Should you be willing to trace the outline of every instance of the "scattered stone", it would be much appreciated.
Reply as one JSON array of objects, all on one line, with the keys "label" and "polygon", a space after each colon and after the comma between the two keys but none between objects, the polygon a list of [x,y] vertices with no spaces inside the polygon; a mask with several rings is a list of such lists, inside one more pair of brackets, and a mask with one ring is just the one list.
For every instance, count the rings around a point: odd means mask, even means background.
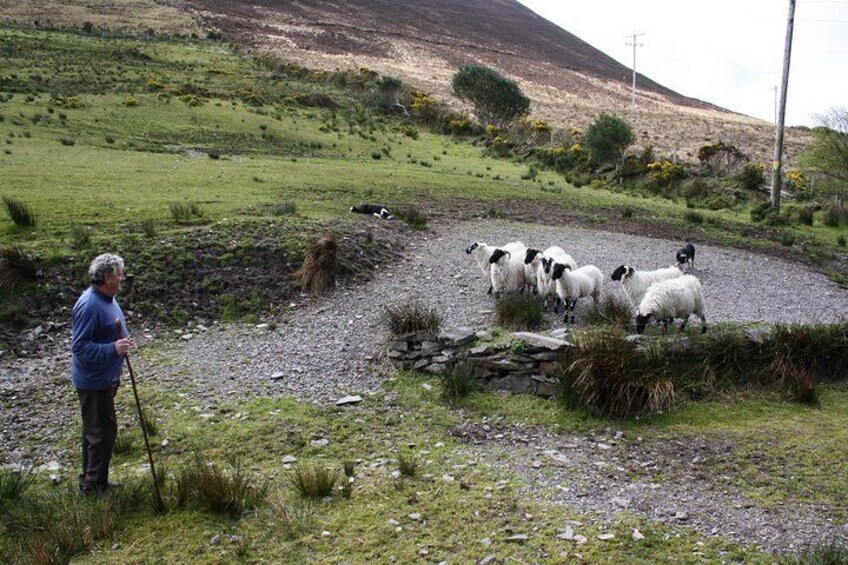
[{"label": "scattered stone", "polygon": [[477,565],[490,565],[496,562],[497,557],[493,555],[489,555],[477,561]]},{"label": "scattered stone", "polygon": [[194,338],[194,335],[191,333],[186,333],[181,335],[181,339],[186,341],[190,340]]},{"label": "scattered stone", "polygon": [[619,507],[624,509],[629,507],[630,505],[630,500],[624,498],[618,497],[616,497],[611,499],[612,504]]},{"label": "scattered stone", "polygon": [[575,534],[573,540],[577,543],[575,544],[581,545],[587,543],[588,539],[584,536],[577,534]]},{"label": "scattered stone", "polygon": [[358,395],[351,395],[340,398],[342,399],[337,400],[335,404],[339,406],[351,404],[356,404],[362,401],[362,397]]},{"label": "scattered stone", "polygon": [[285,464],[291,464],[296,462],[298,458],[292,455],[287,455],[282,458],[282,462]]},{"label": "scattered stone", "polygon": [[510,543],[525,544],[529,539],[528,535],[522,534],[516,534],[505,539],[505,542]]},{"label": "scattered stone", "polygon": [[391,526],[394,527],[400,525],[400,522],[395,519],[391,518],[393,519],[389,519],[387,523]]},{"label": "scattered stone", "polygon": [[574,539],[574,532],[572,526],[566,526],[565,530],[555,536],[559,539],[570,541]]},{"label": "scattered stone", "polygon": [[278,380],[284,378],[285,374],[284,372],[275,372],[270,376],[271,380]]},{"label": "scattered stone", "polygon": [[632,534],[632,539],[636,541],[642,540],[646,538],[645,537],[637,528],[634,528]]},{"label": "scattered stone", "polygon": [[329,440],[325,438],[320,438],[311,441],[311,445],[314,447],[323,447],[328,445],[329,444]]},{"label": "scattered stone", "polygon": [[690,518],[689,517],[688,513],[683,511],[678,511],[673,515],[673,519],[680,521],[686,521]]},{"label": "scattered stone", "polygon": [[231,537],[230,535],[230,540],[231,544],[241,544],[243,540],[243,536],[237,535],[232,535]]},{"label": "scattered stone", "polygon": [[111,549],[114,551],[118,550],[121,548],[121,544],[117,542],[112,544]]},{"label": "scattered stone", "polygon": [[615,538],[615,534],[609,533],[604,533],[606,534],[602,534],[598,535],[598,539],[604,541],[611,540]]},{"label": "scattered stone", "polygon": [[221,539],[220,535],[216,535],[212,537],[210,541],[210,545],[216,546],[220,544]]},{"label": "scattered stone", "polygon": [[412,513],[408,515],[408,518],[414,521],[420,521],[422,517],[423,516],[419,513]]},{"label": "scattered stone", "polygon": [[62,476],[58,474],[50,474],[49,477],[50,480],[52,485],[56,485],[60,484]]}]

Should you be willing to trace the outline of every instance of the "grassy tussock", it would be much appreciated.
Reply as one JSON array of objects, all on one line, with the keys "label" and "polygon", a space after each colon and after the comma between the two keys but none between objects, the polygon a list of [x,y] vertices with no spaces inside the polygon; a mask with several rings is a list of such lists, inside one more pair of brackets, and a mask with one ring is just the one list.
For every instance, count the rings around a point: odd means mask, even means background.
[{"label": "grassy tussock", "polygon": [[332,495],[340,479],[339,475],[335,469],[331,469],[320,465],[298,465],[285,475],[288,481],[300,495],[306,498],[320,498]]},{"label": "grassy tussock", "polygon": [[739,332],[716,333],[684,340],[666,339],[649,340],[640,346],[616,332],[596,332],[585,335],[577,347],[570,349],[561,365],[560,396],[571,407],[584,408],[599,416],[623,418],[641,414],[653,414],[669,410],[682,398],[699,398],[738,387],[763,387],[780,391],[790,401],[816,404],[819,398],[818,382],[848,379],[848,322],[840,324],[810,326],[796,325],[779,325],[771,332],[753,340]]},{"label": "grassy tussock", "polygon": [[409,206],[396,211],[394,215],[401,219],[410,226],[416,229],[422,230],[426,229],[427,223],[427,217],[415,206]]},{"label": "grassy tussock", "polygon": [[298,284],[302,290],[316,296],[321,294],[335,282],[337,267],[338,243],[336,237],[329,235],[325,235],[315,242],[309,250],[301,267],[296,271],[295,276]]},{"label": "grassy tussock", "polygon": [[402,476],[413,477],[417,474],[418,466],[417,462],[413,456],[403,454],[398,457],[398,470]]},{"label": "grassy tussock", "polygon": [[495,319],[496,323],[512,330],[531,330],[541,327],[545,321],[543,313],[543,300],[537,295],[509,293],[497,300],[495,306]]},{"label": "grassy tussock", "polygon": [[443,399],[450,403],[454,403],[481,389],[480,383],[476,376],[472,365],[468,362],[456,364],[452,369],[440,375],[441,387],[441,395]]},{"label": "grassy tussock", "polygon": [[835,541],[830,541],[807,549],[797,556],[789,556],[781,558],[776,562],[780,565],[844,565],[848,564],[848,547],[843,543],[839,543]]},{"label": "grassy tussock", "polygon": [[207,511],[236,518],[246,511],[257,508],[267,497],[269,486],[267,482],[257,482],[255,478],[245,472],[239,459],[234,459],[229,462],[230,469],[226,470],[215,464],[210,464],[198,457],[194,464],[183,469],[177,476],[173,493],[177,507],[188,507],[194,502]]},{"label": "grassy tussock", "polygon": [[268,511],[273,518],[281,525],[286,535],[290,539],[294,539],[301,533],[307,531],[313,527],[314,519],[314,506],[308,501],[293,501],[282,495],[278,494],[268,498]]},{"label": "grassy tussock", "polygon": [[36,225],[36,218],[30,207],[25,203],[19,200],[10,197],[4,196],[3,203],[9,217],[13,221],[15,225],[22,228],[33,227]]},{"label": "grassy tussock", "polygon": [[169,205],[170,214],[176,222],[189,222],[194,218],[202,218],[204,214],[202,209],[197,203],[180,203],[174,202]]},{"label": "grassy tussock", "polygon": [[585,321],[589,326],[608,326],[619,329],[627,330],[635,313],[633,308],[627,298],[615,295],[609,295],[600,302],[599,307],[589,311],[586,316]]},{"label": "grassy tussock", "polygon": [[15,244],[0,248],[0,288],[12,290],[21,283],[25,281],[35,280],[38,268],[35,259],[25,251],[21,245]]},{"label": "grassy tussock", "polygon": [[434,310],[425,307],[416,302],[411,302],[390,306],[386,306],[383,313],[384,322],[393,336],[398,336],[410,333],[419,333],[433,335],[437,334],[442,322],[441,316]]},{"label": "grassy tussock", "polygon": [[0,512],[7,508],[11,508],[11,505],[23,497],[34,481],[35,476],[30,469],[15,470],[6,468],[0,469]]}]

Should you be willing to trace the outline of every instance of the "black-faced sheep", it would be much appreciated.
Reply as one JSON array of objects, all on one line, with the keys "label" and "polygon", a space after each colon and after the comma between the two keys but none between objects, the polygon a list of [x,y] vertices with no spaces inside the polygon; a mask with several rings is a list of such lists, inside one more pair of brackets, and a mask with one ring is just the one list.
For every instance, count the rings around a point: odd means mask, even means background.
[{"label": "black-faced sheep", "polygon": [[697,278],[691,275],[684,276],[655,283],[647,290],[638,307],[636,318],[636,325],[637,333],[643,333],[647,324],[651,319],[662,322],[666,331],[670,320],[677,318],[683,320],[680,330],[685,330],[689,317],[693,314],[700,317],[702,324],[702,333],[708,331],[704,311],[704,299],[701,285]]},{"label": "black-faced sheep", "polygon": [[577,300],[591,295],[597,307],[603,288],[603,276],[600,270],[593,265],[588,265],[575,269],[559,263],[554,263],[552,270],[552,277],[556,285],[556,292],[565,305],[565,313],[564,322],[569,323],[569,310],[571,314],[571,323],[575,323],[575,316],[574,312]]},{"label": "black-faced sheep", "polygon": [[558,312],[558,305],[559,299],[556,293],[556,286],[552,279],[551,273],[553,264],[558,263],[571,266],[572,269],[576,269],[577,265],[573,258],[559,246],[551,246],[542,251],[535,249],[528,248],[525,257],[525,265],[530,265],[536,280],[536,291],[547,303],[548,297],[553,296],[555,299],[555,312]]},{"label": "black-faced sheep", "polygon": [[620,280],[626,293],[634,307],[638,306],[645,293],[652,284],[662,281],[682,276],[681,271],[675,267],[670,267],[659,269],[652,271],[640,271],[629,265],[620,265],[611,275],[611,280]]},{"label": "black-faced sheep", "polygon": [[496,248],[497,247],[490,246],[482,242],[474,242],[465,249],[466,253],[472,255],[484,276],[490,281],[487,293],[491,294],[493,290],[491,283],[491,265],[489,260]]},{"label": "black-faced sheep", "polygon": [[527,283],[525,273],[524,257],[526,253],[526,246],[521,242],[512,242],[494,250],[489,260],[491,267],[491,281],[494,294],[498,297],[504,292],[523,292]]}]

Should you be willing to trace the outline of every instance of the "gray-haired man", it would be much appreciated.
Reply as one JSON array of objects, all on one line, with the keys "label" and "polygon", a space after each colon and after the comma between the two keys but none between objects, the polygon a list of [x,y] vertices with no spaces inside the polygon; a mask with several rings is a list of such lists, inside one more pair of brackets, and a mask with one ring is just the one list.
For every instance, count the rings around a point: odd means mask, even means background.
[{"label": "gray-haired man", "polygon": [[80,489],[85,493],[106,491],[109,487],[109,466],[117,434],[117,420],[115,412],[114,398],[119,385],[124,359],[130,348],[130,342],[122,328],[126,328],[124,314],[114,298],[120,290],[124,275],[124,261],[120,256],[108,253],[97,256],[89,266],[90,287],[77,300],[72,313],[72,381],[80,400],[82,419],[82,472],[80,476]]}]

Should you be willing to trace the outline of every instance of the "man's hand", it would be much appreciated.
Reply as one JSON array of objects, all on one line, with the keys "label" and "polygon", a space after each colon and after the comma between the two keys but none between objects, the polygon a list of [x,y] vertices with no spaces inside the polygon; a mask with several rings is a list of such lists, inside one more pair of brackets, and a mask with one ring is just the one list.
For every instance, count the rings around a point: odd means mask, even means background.
[{"label": "man's hand", "polygon": [[123,338],[115,341],[115,348],[117,355],[122,356],[128,354],[131,344],[129,338]]}]

